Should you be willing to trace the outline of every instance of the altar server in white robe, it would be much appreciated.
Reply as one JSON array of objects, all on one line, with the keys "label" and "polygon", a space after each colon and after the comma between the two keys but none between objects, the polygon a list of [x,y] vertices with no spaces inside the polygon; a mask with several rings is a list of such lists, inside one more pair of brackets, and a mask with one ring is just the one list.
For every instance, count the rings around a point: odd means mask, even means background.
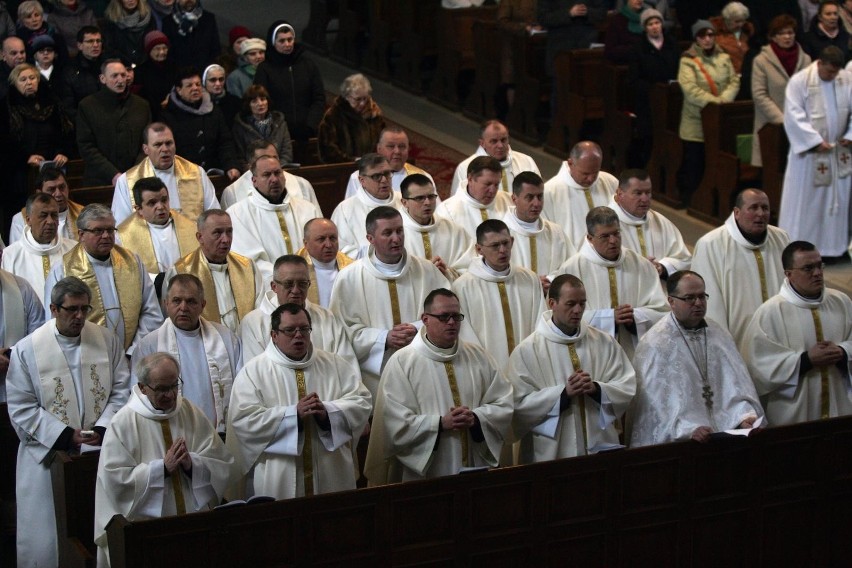
[{"label": "altar server in white robe", "polygon": [[544,201],[544,185],[540,176],[533,172],[520,172],[515,178],[512,185],[512,201],[514,205],[503,218],[514,240],[512,255],[512,265],[526,268],[539,275],[545,295],[551,283],[547,276],[555,272],[563,262],[576,253],[574,245],[567,240],[561,227],[541,217]]},{"label": "altar server in white robe", "polygon": [[340,271],[354,262],[350,257],[339,251],[339,240],[337,227],[330,219],[316,218],[307,222],[304,227],[303,247],[296,253],[307,261],[310,275],[311,285],[308,291],[308,299],[313,303],[328,309],[330,304],[333,285]]},{"label": "altar server in white robe", "polygon": [[335,209],[331,217],[338,230],[340,251],[353,259],[358,259],[364,256],[369,245],[364,232],[364,227],[367,216],[374,209],[381,206],[400,208],[400,194],[392,189],[391,182],[392,171],[386,158],[376,153],[367,153],[358,160],[360,188],[353,196],[342,201]]},{"label": "altar server in white robe", "polygon": [[64,237],[59,231],[59,211],[57,202],[50,194],[39,192],[31,195],[27,200],[27,225],[20,239],[3,250],[1,265],[3,269],[27,280],[35,290],[40,302],[44,303],[44,294],[45,278],[54,264],[61,261],[63,255],[76,245],[76,241]]},{"label": "altar server in white robe", "polygon": [[221,208],[213,185],[203,168],[177,155],[173,133],[165,123],[155,122],[148,125],[143,132],[142,150],[146,157],[139,163],[120,175],[117,181],[111,208],[117,223],[121,223],[133,214],[135,204],[131,189],[137,180],[145,177],[155,176],[163,181],[168,190],[171,207],[194,221],[203,210]]},{"label": "altar server in white robe", "polygon": [[449,220],[434,214],[438,198],[433,182],[424,175],[415,173],[408,176],[403,180],[401,188],[401,210],[405,235],[405,246],[408,253],[431,261],[451,283],[466,269],[473,255],[471,245],[472,241],[461,227]]},{"label": "altar server in white robe", "polygon": [[285,304],[276,308],[271,317],[271,339],[264,353],[248,362],[236,379],[232,393],[226,443],[236,457],[252,493],[283,499],[354,489],[356,484],[352,447],[357,442],[372,410],[371,395],[361,382],[355,363],[313,347],[311,340],[311,321],[306,309],[294,304]]},{"label": "altar server in white robe", "polygon": [[534,331],[539,317],[546,309],[540,278],[533,271],[512,264],[514,241],[505,223],[501,220],[493,219],[481,223],[477,230],[476,258],[471,261],[467,272],[453,283],[452,288],[459,300],[467,321],[461,332],[461,338],[466,341],[479,344],[487,350],[503,370],[507,369],[510,354],[518,344]]},{"label": "altar server in white robe", "polygon": [[[390,182],[394,191],[401,191],[402,182],[408,175],[419,174],[425,176],[434,186],[434,180],[428,172],[408,162],[410,145],[407,133],[400,126],[392,125],[384,128],[381,132],[376,147],[376,152],[387,160],[392,172]],[[354,196],[361,186],[359,179],[360,173],[357,169],[351,175],[347,184],[345,199]]]},{"label": "altar server in white robe", "polygon": [[622,246],[619,219],[615,212],[607,207],[596,207],[587,214],[587,237],[579,252],[564,263],[559,270],[559,274],[573,274],[582,280],[587,287],[589,308],[584,315],[584,320],[591,325],[615,337],[631,360],[637,342],[653,325],[670,310],[660,284],[658,273],[652,264],[635,252]]},{"label": "altar server in white robe", "polygon": [[229,214],[219,209],[210,209],[203,212],[197,219],[195,237],[199,246],[190,253],[177,261],[165,274],[164,282],[168,283],[173,276],[185,273],[192,274],[200,279],[204,287],[205,306],[202,315],[207,321],[221,323],[235,333],[239,332],[241,320],[260,304],[265,290],[263,278],[254,262],[250,259],[231,251],[233,239],[233,225]]},{"label": "altar server in white robe", "polygon": [[780,290],[784,277],[781,259],[783,250],[790,241],[786,232],[769,224],[770,211],[768,198],[764,192],[754,189],[745,189],[738,195],[734,209],[723,225],[707,233],[697,241],[694,251],[692,269],[702,275],[706,284],[707,292],[714,299],[707,307],[708,316],[731,333],[738,345],[742,345],[745,330],[757,308]]},{"label": "altar server in white robe", "polygon": [[0,269],[0,327],[0,402],[6,402],[6,387],[5,382],[10,360],[12,349],[18,341],[29,335],[43,324],[45,320],[44,308],[35,290],[25,279],[4,270]]},{"label": "altar server in white robe", "polygon": [[140,360],[134,370],[139,382],[133,386],[128,403],[114,417],[103,443],[98,466],[95,499],[95,541],[98,546],[98,567],[110,566],[106,527],[114,515],[122,515],[131,522],[208,510],[220,504],[225,490],[236,476],[235,461],[203,412],[179,393],[181,383],[189,374],[170,354],[157,352]]},{"label": "altar server in white robe", "polygon": [[758,308],[745,334],[742,352],[771,424],[777,426],[852,414],[852,383],[850,375],[850,362],[852,355],[852,301],[846,294],[825,287],[822,257],[814,245],[804,241],[794,241],[784,249],[783,262],[786,278],[779,293]]},{"label": "altar server in white robe", "polygon": [[110,210],[104,205],[95,203],[86,206],[78,218],[78,244],[63,256],[62,262],[55,264],[48,275],[45,285],[45,298],[50,297],[53,286],[61,279],[67,276],[77,276],[92,290],[92,310],[88,312],[88,320],[107,327],[117,335],[129,355],[142,338],[162,324],[163,316],[153,284],[137,254],[115,244],[115,220]]},{"label": "altar server in white robe", "polygon": [[87,321],[86,316],[91,309],[91,291],[81,280],[71,277],[60,280],[52,290],[50,309],[54,317],[18,343],[12,353],[7,380],[9,416],[21,442],[18,450],[16,476],[17,514],[17,558],[19,567],[58,566],[57,532],[50,466],[56,451],[77,451],[82,443],[99,446],[114,414],[126,403],[130,389],[129,373],[122,345],[116,335],[106,328]]},{"label": "altar server in white robe", "polygon": [[[229,401],[234,378],[243,366],[243,359],[240,342],[236,335],[224,325],[201,318],[206,303],[203,286],[198,278],[190,274],[180,274],[171,278],[168,282],[164,301],[168,317],[160,328],[147,335],[133,354],[131,368],[135,370],[144,357],[157,352],[169,353],[177,360],[181,369],[182,381],[179,392],[205,415],[217,431],[224,433]],[[140,382],[137,376],[131,377]]]},{"label": "altar server in white robe", "polygon": [[651,209],[652,191],[650,176],[644,169],[628,169],[620,174],[618,188],[614,197],[608,206],[616,212],[620,221],[623,246],[638,253],[652,262],[662,280],[679,270],[689,269],[692,261],[692,255],[686,246],[679,230],[671,221],[661,214]]},{"label": "altar server in white robe", "polygon": [[357,361],[347,328],[340,319],[330,311],[308,300],[308,292],[312,284],[309,278],[308,265],[304,258],[294,255],[285,255],[276,260],[271,288],[266,293],[260,307],[250,313],[242,320],[241,335],[244,361],[248,361],[264,352],[270,340],[270,315],[280,304],[295,304],[305,308],[311,318],[312,326],[311,341],[315,348],[335,354],[353,362]]},{"label": "altar server in white robe", "polygon": [[468,176],[467,190],[461,191],[439,204],[435,210],[436,215],[447,218],[463,229],[471,240],[475,239],[476,229],[483,221],[490,219],[502,219],[511,205],[510,193],[501,189],[501,175],[502,169],[498,160],[489,156],[478,156],[469,163],[467,168]]},{"label": "altar server in white robe", "polygon": [[237,203],[228,210],[234,227],[232,250],[254,261],[266,283],[271,282],[273,263],[278,257],[287,254],[292,254],[298,250],[303,239],[303,227],[308,220],[322,216],[319,208],[289,190],[283,183],[283,171],[277,157],[260,156],[252,165],[254,191],[244,200]]},{"label": "altar server in white robe", "polygon": [[518,345],[512,354],[507,375],[513,385],[515,407],[513,421],[515,435],[520,441],[519,463],[529,463],[584,455],[619,446],[618,420],[622,418],[636,391],[636,379],[632,365],[623,350],[612,337],[588,325],[582,318],[586,303],[586,290],[581,281],[573,275],[561,275],[555,279],[549,290],[547,304],[550,309],[540,317],[535,332]]},{"label": "altar server in white robe", "polygon": [[361,368],[364,384],[375,394],[381,370],[394,351],[408,345],[414,338],[420,325],[419,315],[423,301],[431,290],[449,286],[448,281],[431,262],[408,254],[404,247],[404,230],[401,216],[398,210],[382,205],[368,214],[366,222],[367,238],[371,245],[366,256],[340,272],[333,288],[330,310],[341,319],[348,328]]},{"label": "altar server in white robe", "polygon": [[480,128],[479,145],[475,153],[464,160],[457,166],[451,185],[451,195],[456,195],[465,189],[469,179],[467,169],[470,162],[478,157],[487,156],[495,158],[501,165],[501,173],[500,190],[510,195],[514,176],[523,171],[531,171],[540,175],[539,169],[532,157],[511,149],[508,128],[500,121],[491,119],[483,123]]},{"label": "altar server in white robe", "polygon": [[599,145],[590,141],[583,141],[576,144],[571,150],[568,157],[556,175],[545,183],[545,202],[541,216],[561,226],[569,242],[579,249],[585,239],[586,231],[585,220],[588,213],[592,208],[607,205],[615,194],[618,184],[617,178],[609,173],[601,171],[602,159],[602,151]]},{"label": "altar server in white robe", "polygon": [[462,341],[458,336],[465,315],[461,313],[458,298],[449,289],[435,289],[426,297],[421,315],[422,327],[411,344],[393,355],[382,374],[364,473],[371,486],[457,474],[468,467],[497,467],[502,446],[510,431],[512,412],[512,387],[505,377],[502,369],[482,347]]},{"label": "altar server in white robe", "polygon": [[[34,187],[35,193],[45,193],[53,196],[59,206],[59,224],[58,233],[67,239],[75,240],[77,236],[76,220],[84,206],[69,199],[69,188],[63,171],[57,168],[51,167],[43,167],[37,176]],[[27,224],[26,215],[26,208],[15,214],[12,219],[9,237],[9,245],[13,244],[20,239]]]},{"label": "altar server in white robe", "polygon": [[751,429],[764,414],[747,368],[730,334],[710,318],[705,318],[707,305],[715,299],[707,296],[703,280],[699,274],[688,270],[676,273],[667,280],[668,301],[672,311],[658,322],[640,341],[633,362],[638,381],[636,398],[628,413],[632,424],[631,446],[643,446],[691,439],[700,442],[707,442],[713,433],[735,429]]},{"label": "altar server in white robe", "polygon": [[849,245],[850,187],[852,183],[852,153],[849,146],[852,142],[852,74],[843,68],[845,64],[844,55],[835,45],[823,49],[818,59],[792,77],[786,87],[784,109],[784,125],[790,144],[781,200],[778,225],[788,233],[792,239],[813,242],[826,257],[838,257],[845,254]]},{"label": "altar server in white robe", "polygon": [[[254,189],[251,169],[249,169],[224,189],[219,199],[222,209],[226,210],[234,204],[247,198]],[[300,176],[293,175],[285,170],[282,174],[284,185],[305,200],[310,202],[320,209],[314,188],[308,180]],[[263,155],[280,158],[275,144],[265,139],[251,141],[247,148],[246,163],[250,164],[259,157]]]}]

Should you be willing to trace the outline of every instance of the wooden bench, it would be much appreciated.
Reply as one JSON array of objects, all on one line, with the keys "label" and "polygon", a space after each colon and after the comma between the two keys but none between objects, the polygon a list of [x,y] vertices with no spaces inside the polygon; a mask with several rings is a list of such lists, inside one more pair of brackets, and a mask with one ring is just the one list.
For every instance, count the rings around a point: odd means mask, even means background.
[{"label": "wooden bench", "polygon": [[71,456],[65,452],[56,452],[51,465],[51,470],[58,539],[59,565],[64,568],[89,567],[94,568],[96,564],[96,547],[94,543],[95,486],[99,456],[99,452]]},{"label": "wooden bench", "polygon": [[557,101],[550,131],[548,135],[545,150],[563,158],[576,143],[582,140],[582,129],[588,122],[602,119],[604,114],[602,83],[599,78],[604,61],[602,48],[565,51],[556,55],[554,62]]},{"label": "wooden bench", "polygon": [[682,160],[683,148],[678,132],[683,101],[683,93],[678,83],[658,83],[652,85],[650,97],[653,139],[653,147],[647,168],[650,175],[655,199],[673,207],[682,207],[682,202],[677,184],[677,173]]},{"label": "wooden bench", "polygon": [[776,225],[780,207],[780,203],[790,144],[783,125],[767,124],[758,132],[762,157],[762,188],[769,198],[770,204],[770,222]]},{"label": "wooden bench", "polygon": [[633,138],[633,119],[631,113],[633,109],[633,101],[627,85],[628,79],[628,67],[624,65],[615,65],[611,63],[605,63],[600,70],[602,78],[603,112],[603,128],[601,138],[601,145],[603,153],[602,169],[617,176],[628,167],[627,155]]},{"label": "wooden bench", "polygon": [[539,144],[544,133],[539,130],[539,110],[542,104],[549,104],[552,88],[552,79],[547,75],[545,53],[547,40],[545,35],[528,36],[527,34],[519,34],[508,37],[511,44],[515,74],[515,99],[506,119],[513,137],[535,145]]},{"label": "wooden bench", "polygon": [[358,167],[353,163],[347,163],[317,165],[288,170],[292,174],[303,177],[309,181],[314,189],[321,209],[328,218],[339,203],[345,198],[346,188],[352,172]]},{"label": "wooden bench", "polygon": [[737,135],[752,133],[754,114],[753,100],[718,104],[712,103],[702,108],[702,121],[705,144],[705,169],[703,178],[690,203],[689,214],[714,225],[720,225],[731,214],[734,198],[738,190],[748,187],[756,187],[760,185],[759,170],[749,164],[741,163],[737,156]]},{"label": "wooden bench", "polygon": [[852,515],[852,418],[847,417],[761,431],[748,438],[725,438],[705,444],[685,442],[361,490],[130,523],[117,514],[108,526],[112,568],[189,566],[223,567],[240,566],[552,566],[575,565],[614,566],[844,566],[852,556]]}]

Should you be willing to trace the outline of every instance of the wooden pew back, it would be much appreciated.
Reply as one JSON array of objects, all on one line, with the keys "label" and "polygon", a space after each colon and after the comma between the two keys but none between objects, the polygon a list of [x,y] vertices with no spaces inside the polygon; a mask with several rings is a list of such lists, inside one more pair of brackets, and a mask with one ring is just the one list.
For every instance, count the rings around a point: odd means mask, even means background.
[{"label": "wooden pew back", "polygon": [[[71,456],[65,452],[57,452],[51,464],[51,469],[58,538],[59,565],[63,567],[95,566],[96,548],[94,541],[94,525],[95,503],[94,494],[98,463],[99,452]],[[18,527],[18,530],[27,530],[27,527]]]},{"label": "wooden pew back", "polygon": [[603,118],[604,107],[602,85],[599,76],[604,61],[602,48],[573,50],[560,53],[554,58],[554,66],[557,100],[551,128],[545,149],[562,158],[581,138],[581,130],[586,122]]},{"label": "wooden pew back", "polygon": [[783,125],[767,124],[758,133],[762,158],[762,188],[769,198],[770,204],[770,222],[776,225],[780,207],[780,202],[790,145]]},{"label": "wooden pew back", "polygon": [[651,109],[653,140],[652,154],[647,167],[650,174],[654,194],[654,198],[670,206],[679,207],[682,203],[677,185],[676,176],[682,160],[682,142],[678,133],[683,100],[682,90],[677,83],[664,84],[658,83],[651,86]]}]

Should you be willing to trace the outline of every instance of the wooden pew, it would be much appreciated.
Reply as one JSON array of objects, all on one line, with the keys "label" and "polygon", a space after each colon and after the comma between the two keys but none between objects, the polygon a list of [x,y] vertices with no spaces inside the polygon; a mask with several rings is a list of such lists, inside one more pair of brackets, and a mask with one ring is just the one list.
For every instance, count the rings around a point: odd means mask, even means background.
[{"label": "wooden pew", "polygon": [[309,181],[314,189],[321,209],[328,218],[337,206],[344,198],[350,174],[358,168],[354,163],[346,162],[346,163],[317,165],[287,170],[291,173],[303,177]]},{"label": "wooden pew", "polygon": [[[59,565],[63,567],[94,567],[96,563],[96,547],[94,543],[95,485],[98,464],[99,452],[72,456],[64,452],[57,452],[54,456],[51,469],[58,539]],[[18,527],[18,530],[28,530],[28,527]]]},{"label": "wooden pew", "polygon": [[496,117],[494,100],[496,92],[500,83],[500,57],[505,34],[499,30],[495,21],[478,20],[473,23],[472,33],[473,40],[475,76],[471,92],[464,103],[464,114],[469,117],[480,122]]},{"label": "wooden pew", "polygon": [[655,199],[673,207],[681,207],[682,203],[677,185],[677,173],[682,160],[682,142],[678,133],[683,100],[683,93],[678,83],[659,83],[651,86],[651,103],[653,142],[651,157],[647,166],[651,179]]},{"label": "wooden pew", "polygon": [[434,23],[442,9],[439,0],[421,0],[412,4],[412,9],[400,12],[401,19],[395,25],[399,32],[399,59],[392,70],[393,84],[420,95],[427,88],[433,78],[437,57],[438,41]]},{"label": "wooden pew", "polygon": [[689,211],[691,215],[714,225],[719,225],[728,217],[732,210],[733,200],[739,189],[758,186],[760,181],[758,169],[739,161],[736,151],[737,135],[752,133],[754,113],[753,102],[749,100],[718,104],[709,104],[702,109],[702,122],[705,141],[705,170],[703,178],[690,204]]},{"label": "wooden pew", "polygon": [[559,53],[554,61],[557,101],[550,131],[548,135],[545,150],[563,158],[574,145],[581,140],[583,126],[590,121],[602,119],[604,115],[602,85],[598,78],[604,61],[602,48],[573,50]]},{"label": "wooden pew", "polygon": [[776,225],[780,207],[780,202],[790,145],[783,125],[767,124],[758,133],[762,157],[762,188],[769,198],[770,204],[770,222]]},{"label": "wooden pew", "polygon": [[370,24],[369,29],[369,39],[363,61],[364,70],[380,79],[385,80],[389,78],[389,61],[391,42],[393,36],[395,9],[399,4],[408,4],[390,1],[373,0],[367,3],[368,16]]},{"label": "wooden pew", "polygon": [[231,566],[553,566],[576,565],[613,566],[843,566],[852,556],[852,517],[848,514],[852,501],[852,418],[847,417],[761,431],[748,438],[726,438],[703,444],[684,442],[396,485],[136,522],[115,516],[108,526],[112,567]]},{"label": "wooden pew", "polygon": [[546,35],[527,36],[527,33],[509,36],[514,59],[515,73],[515,101],[508,114],[507,121],[512,136],[531,144],[539,144],[544,133],[539,131],[538,111],[542,103],[548,104],[552,91],[552,79],[547,74],[545,57],[546,43]]},{"label": "wooden pew", "polygon": [[603,127],[601,139],[601,145],[603,153],[602,169],[617,176],[627,168],[627,155],[633,136],[633,120],[630,113],[633,109],[632,95],[628,91],[628,67],[624,65],[615,65],[611,63],[605,63],[600,70],[602,75],[603,115]]},{"label": "wooden pew", "polygon": [[361,55],[359,51],[358,39],[362,25],[362,15],[358,10],[358,0],[337,0],[339,8],[338,24],[338,31],[330,54],[332,58],[346,66],[353,67],[360,66]]}]

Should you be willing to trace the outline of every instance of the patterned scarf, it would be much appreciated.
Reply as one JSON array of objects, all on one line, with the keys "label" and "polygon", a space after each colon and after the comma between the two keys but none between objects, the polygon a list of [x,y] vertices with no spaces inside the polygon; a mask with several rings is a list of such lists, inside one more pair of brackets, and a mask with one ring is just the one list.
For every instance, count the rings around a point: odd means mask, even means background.
[{"label": "patterned scarf", "polygon": [[185,36],[192,34],[198,23],[203,13],[203,8],[199,2],[193,10],[188,12],[183,11],[176,1],[174,11],[172,15],[175,22],[178,26],[178,31],[180,35]]}]

